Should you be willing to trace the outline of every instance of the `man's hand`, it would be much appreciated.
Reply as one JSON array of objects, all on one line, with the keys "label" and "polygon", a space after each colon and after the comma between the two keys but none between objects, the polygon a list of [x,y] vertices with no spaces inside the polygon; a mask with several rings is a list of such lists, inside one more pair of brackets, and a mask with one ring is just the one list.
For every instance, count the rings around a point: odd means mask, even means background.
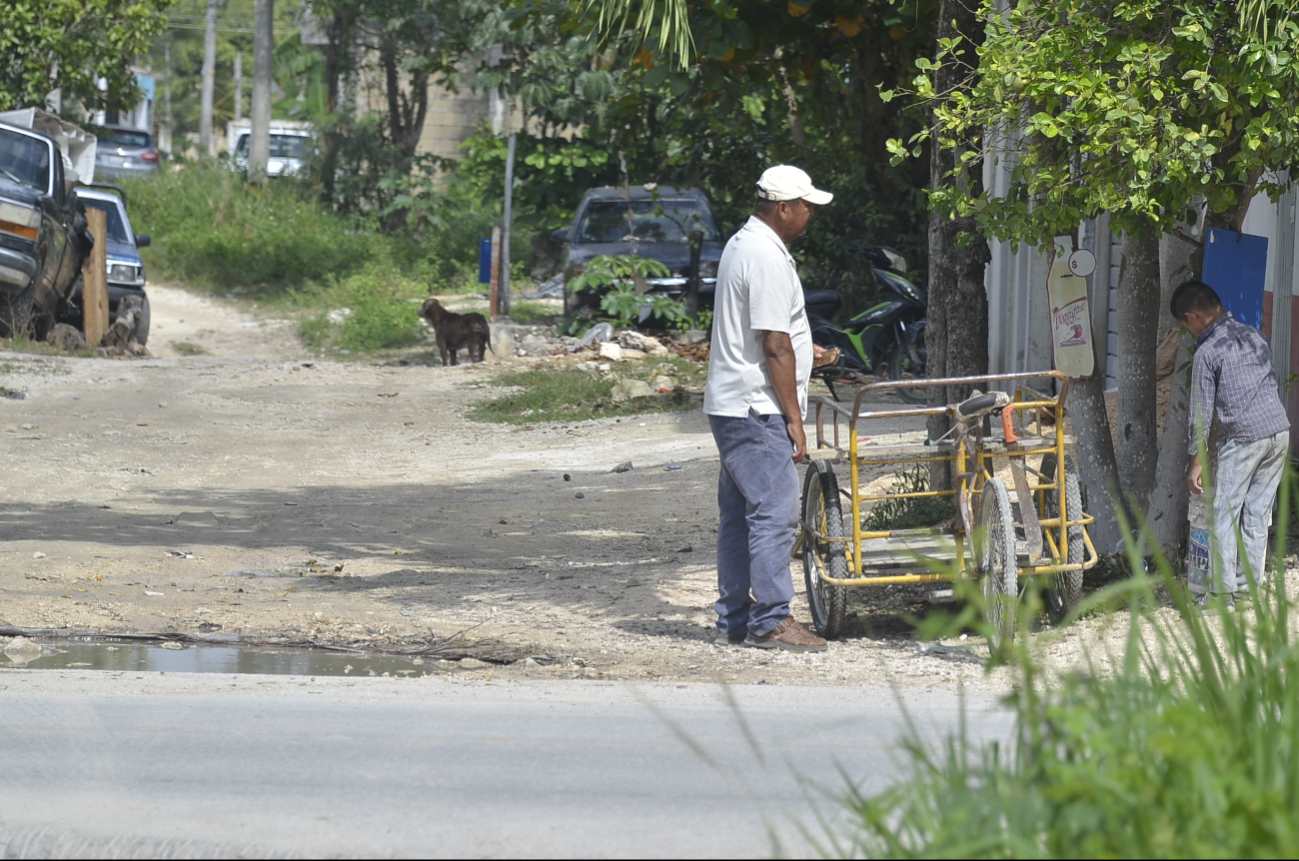
[{"label": "man's hand", "polygon": [[1187,481],[1189,490],[1192,494],[1199,495],[1203,495],[1202,476],[1202,466],[1198,454],[1193,457]]},{"label": "man's hand", "polygon": [[785,419],[787,434],[793,447],[792,455],[795,462],[801,462],[806,456],[806,440],[798,398],[796,378],[796,360],[790,336],[784,332],[763,331],[761,337],[769,378]]},{"label": "man's hand", "polygon": [[807,446],[805,432],[801,419],[793,422],[786,422],[786,430],[794,449],[792,456],[794,461],[797,463],[805,459],[807,452]]},{"label": "man's hand", "polygon": [[814,343],[812,346],[813,352],[813,357],[814,361],[819,359],[826,353],[826,349],[820,345]]}]

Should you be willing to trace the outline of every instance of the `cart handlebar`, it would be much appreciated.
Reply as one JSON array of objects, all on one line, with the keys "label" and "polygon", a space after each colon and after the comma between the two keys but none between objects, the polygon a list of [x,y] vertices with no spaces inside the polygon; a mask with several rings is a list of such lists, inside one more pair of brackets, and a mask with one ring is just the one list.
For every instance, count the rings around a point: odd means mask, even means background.
[{"label": "cart handlebar", "polygon": [[1003,392],[997,392],[981,393],[976,390],[972,396],[950,408],[962,420],[967,421],[978,418],[1010,404],[1010,396]]}]

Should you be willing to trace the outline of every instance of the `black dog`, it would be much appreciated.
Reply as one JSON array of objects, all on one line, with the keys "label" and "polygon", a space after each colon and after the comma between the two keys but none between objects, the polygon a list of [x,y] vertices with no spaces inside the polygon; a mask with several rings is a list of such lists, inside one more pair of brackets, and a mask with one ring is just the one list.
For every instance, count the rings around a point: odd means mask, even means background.
[{"label": "black dog", "polygon": [[490,329],[485,317],[480,313],[459,314],[446,310],[437,299],[429,298],[421,307],[419,314],[427,320],[434,329],[443,365],[457,365],[457,351],[462,347],[468,350],[470,363],[484,362],[485,350],[490,348]]}]

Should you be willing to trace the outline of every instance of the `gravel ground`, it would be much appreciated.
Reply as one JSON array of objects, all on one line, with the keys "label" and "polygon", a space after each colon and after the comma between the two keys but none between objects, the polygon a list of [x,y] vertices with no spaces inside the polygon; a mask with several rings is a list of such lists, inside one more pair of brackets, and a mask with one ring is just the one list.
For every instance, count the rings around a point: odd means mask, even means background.
[{"label": "gravel ground", "polygon": [[[300,638],[337,643],[405,644],[457,634],[518,645],[541,659],[504,667],[467,661],[432,668],[477,676],[688,680],[783,684],[892,684],[922,688],[1007,690],[1009,675],[985,670],[986,648],[978,637],[922,645],[914,639],[911,619],[929,611],[929,587],[859,591],[858,618],[826,654],[800,656],[712,644],[717,460],[704,417],[699,411],[521,427],[474,423],[463,417],[498,366],[405,366],[319,361],[304,351],[289,322],[260,318],[245,308],[159,285],[151,288],[154,358],[128,361],[0,354],[0,383],[26,393],[26,399],[0,401],[0,430],[7,441],[0,481],[0,582],[5,622],[28,627]],[[1054,661],[1077,666],[1086,652],[1120,641],[1121,613],[1034,635]],[[795,615],[809,622],[800,571]],[[628,473],[610,471],[625,460],[635,465]]]}]

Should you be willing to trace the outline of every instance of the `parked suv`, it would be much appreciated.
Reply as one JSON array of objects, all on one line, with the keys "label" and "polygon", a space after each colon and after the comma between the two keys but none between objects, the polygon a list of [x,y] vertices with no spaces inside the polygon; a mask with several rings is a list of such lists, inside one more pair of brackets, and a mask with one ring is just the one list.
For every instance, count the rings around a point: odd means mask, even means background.
[{"label": "parked suv", "polygon": [[[97,209],[105,213],[107,226],[107,282],[109,305],[109,324],[115,323],[122,299],[129,295],[139,295],[144,303],[137,319],[135,339],[142,346],[147,343],[150,324],[150,304],[145,289],[146,275],[139,249],[147,246],[151,243],[150,235],[133,233],[127,212],[127,196],[121,188],[98,185],[76,189],[75,193],[84,209]],[[61,317],[63,321],[81,330],[84,319],[82,300],[83,283],[79,279]]]},{"label": "parked suv", "polygon": [[96,155],[96,175],[103,180],[113,180],[136,177],[151,177],[156,171],[161,157],[148,131],[119,126],[106,126],[97,129],[98,147]]},{"label": "parked suv", "polygon": [[28,335],[40,341],[62,308],[75,283],[92,242],[86,230],[86,217],[71,189],[74,182],[93,180],[96,138],[55,116],[31,108],[0,113],[0,336]]},{"label": "parked suv", "polygon": [[[588,191],[580,202],[571,226],[553,232],[552,237],[567,244],[564,281],[582,272],[586,262],[599,255],[628,255],[662,262],[670,271],[669,276],[648,279],[653,291],[680,297],[686,292],[691,254],[689,236],[697,230],[702,236],[699,303],[704,308],[712,306],[718,265],[724,244],[711,207],[704,193],[697,189],[679,190],[671,187],[649,184],[629,189],[605,187]],[[580,306],[597,304],[600,296],[588,287],[576,294],[565,293],[565,312]]]}]

